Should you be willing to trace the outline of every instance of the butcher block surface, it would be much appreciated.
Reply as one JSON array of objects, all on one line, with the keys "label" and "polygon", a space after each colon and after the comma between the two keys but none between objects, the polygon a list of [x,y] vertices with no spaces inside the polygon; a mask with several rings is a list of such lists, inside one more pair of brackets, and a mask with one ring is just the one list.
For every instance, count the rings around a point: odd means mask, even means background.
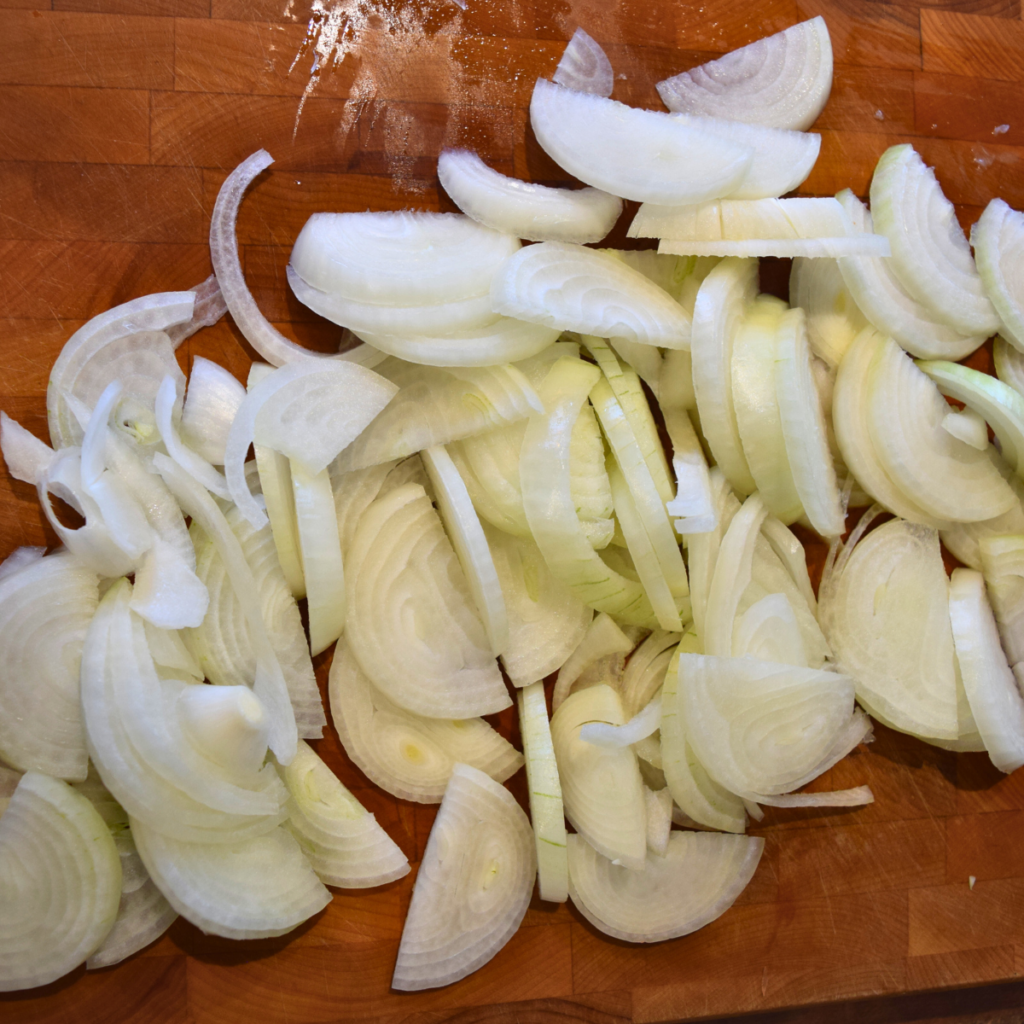
[{"label": "butcher block surface", "polygon": [[[0,408],[44,438],[48,371],[69,334],[94,314],[145,293],[190,288],[211,273],[206,239],[212,204],[227,171],[261,146],[276,159],[243,203],[238,229],[246,275],[262,309],[286,334],[313,348],[336,348],[340,330],[302,308],[287,290],[284,272],[291,244],[309,214],[320,210],[454,209],[435,180],[436,155],[444,145],[470,146],[502,172],[546,183],[567,183],[529,131],[527,108],[534,79],[553,72],[566,39],[581,25],[606,48],[616,72],[615,98],[660,109],[654,82],[804,18],[825,15],[837,60],[832,97],[814,129],[822,134],[821,156],[802,192],[829,196],[847,185],[864,197],[876,159],[891,144],[911,141],[932,166],[967,226],[994,195],[1024,208],[1024,27],[1018,0],[895,0],[464,0],[352,0],[163,0],[0,0]],[[813,784],[822,790],[870,784],[876,802],[858,810],[771,810],[751,832],[766,838],[765,854],[751,884],[725,916],[691,936],[646,947],[605,939],[571,907],[533,903],[519,932],[488,965],[453,987],[399,994],[388,987],[415,874],[378,890],[337,892],[328,909],[287,937],[239,943],[206,936],[181,920],[152,947],[115,968],[74,974],[44,989],[0,997],[0,1021],[310,1024],[314,1022],[662,1022],[1012,981],[1024,965],[1024,771],[1003,777],[982,754],[951,754],[879,727],[874,738]],[[400,802],[369,783],[347,760],[331,727],[316,748],[416,863],[423,853],[436,808]],[[57,544],[38,509],[35,491],[0,470],[0,557],[22,544]],[[244,380],[252,354],[228,318],[182,345],[184,368],[199,354],[220,361]],[[496,720],[519,743],[512,711]],[[324,684],[330,655],[316,660]],[[508,784],[523,799],[522,773]]]}]

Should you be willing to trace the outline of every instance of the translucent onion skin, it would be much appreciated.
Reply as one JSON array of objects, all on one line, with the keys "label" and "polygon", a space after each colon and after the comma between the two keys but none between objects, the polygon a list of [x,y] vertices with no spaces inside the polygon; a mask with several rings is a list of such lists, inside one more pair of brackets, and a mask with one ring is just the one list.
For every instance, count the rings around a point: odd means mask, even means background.
[{"label": "translucent onion skin", "polygon": [[565,88],[609,98],[613,90],[614,74],[610,61],[601,46],[581,28],[577,28],[566,47],[552,80]]},{"label": "translucent onion skin", "polygon": [[644,871],[632,871],[603,857],[576,834],[569,836],[570,897],[579,911],[598,929],[611,937],[630,942],[658,942],[689,934],[718,918],[733,904],[753,876],[763,852],[764,839],[759,837],[671,831],[665,857],[647,854]]},{"label": "translucent onion skin", "polygon": [[528,818],[508,791],[479,771],[461,763],[455,767],[435,822],[419,869],[392,979],[392,988],[405,992],[443,986],[461,979],[491,960],[516,932],[530,903],[537,867],[533,833]]},{"label": "translucent onion skin", "polygon": [[88,958],[102,943],[116,919],[122,880],[120,858],[104,820],[88,799],[63,782],[31,771],[22,777],[0,821],[0,863],[3,867],[3,899],[4,925],[0,933],[0,991],[13,991],[46,984],[66,974]]},{"label": "translucent onion skin", "polygon": [[438,176],[442,185],[462,211],[485,226],[531,241],[557,241],[583,244],[597,242],[604,238],[614,225],[622,209],[622,200],[598,189],[571,190],[544,186],[510,178],[488,167],[476,153],[466,150],[443,150],[438,159]]},{"label": "translucent onion skin", "polygon": [[669,110],[726,118],[779,128],[806,130],[814,123],[828,99],[832,84],[833,56],[830,38],[824,18],[819,16],[795,25],[657,84],[658,93]]}]

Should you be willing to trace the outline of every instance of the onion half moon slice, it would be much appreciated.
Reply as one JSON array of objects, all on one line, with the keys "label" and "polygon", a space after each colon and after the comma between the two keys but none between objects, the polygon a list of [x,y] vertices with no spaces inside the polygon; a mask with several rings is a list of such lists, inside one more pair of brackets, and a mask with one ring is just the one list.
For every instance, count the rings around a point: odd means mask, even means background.
[{"label": "onion half moon slice", "polygon": [[31,771],[22,777],[0,821],[0,876],[3,880],[3,928],[0,932],[0,991],[13,991],[47,984],[74,969],[99,947],[113,926],[118,910],[122,878],[120,857],[106,824],[91,802],[62,781]]},{"label": "onion half moon slice", "polygon": [[721,57],[658,83],[657,88],[662,100],[670,110],[712,116],[780,128],[806,130],[814,123],[828,99],[832,85],[833,56],[830,38],[824,18],[818,16],[756,41]]},{"label": "onion half moon slice", "polygon": [[991,335],[1000,328],[999,317],[986,294],[967,240],[957,220],[953,205],[943,193],[932,169],[927,166],[910,144],[892,146],[879,160],[871,184],[871,205],[876,230],[888,238],[892,247],[891,268],[907,291],[939,318],[965,335]]},{"label": "onion half moon slice", "polygon": [[577,28],[566,46],[552,80],[565,88],[609,98],[613,90],[614,74],[610,61],[601,46],[581,28]]},{"label": "onion half moon slice", "polygon": [[1000,198],[994,198],[971,229],[971,242],[974,247],[978,272],[985,290],[1002,322],[1002,334],[1019,350],[1024,352],[1024,295],[1020,283],[1023,269],[1024,214],[1014,210]]},{"label": "onion half moon slice", "polygon": [[483,225],[519,238],[535,241],[556,241],[583,244],[597,242],[604,238],[614,225],[622,209],[622,200],[592,187],[576,190],[548,187],[508,177],[488,167],[473,151],[445,149],[438,158],[438,176],[441,184],[463,212]]},{"label": "onion half moon slice", "polygon": [[331,894],[319,880],[295,839],[283,828],[246,840],[216,844],[186,842],[161,834],[133,819],[130,826],[140,855],[151,877],[177,912],[207,933],[235,939],[263,938],[285,934],[324,908],[331,900]]},{"label": "onion half moon slice", "polygon": [[421,803],[440,803],[455,762],[467,763],[502,783],[522,767],[524,757],[482,718],[452,720],[422,717],[403,710],[376,689],[360,668],[343,637],[336,649],[329,676],[330,705],[335,725],[348,757],[376,784],[396,797]]},{"label": "onion half moon slice", "polygon": [[391,987],[403,992],[449,985],[473,972],[495,956],[518,929],[531,899],[537,867],[533,832],[525,814],[509,792],[480,771],[459,763],[454,769],[421,862],[398,953]]},{"label": "onion half moon slice", "polygon": [[688,934],[718,918],[732,905],[752,878],[763,852],[764,839],[760,837],[672,831],[664,857],[648,853],[643,871],[632,871],[613,863],[576,835],[569,836],[570,897],[577,908],[596,928],[611,937],[630,942],[658,942]]},{"label": "onion half moon slice", "polygon": [[714,134],[694,124],[679,121],[664,113],[633,108],[606,98],[569,89],[538,78],[531,101],[531,122],[540,145],[559,165],[585,183],[622,198],[671,205],[694,203],[730,194],[745,178],[755,154],[752,146]]}]

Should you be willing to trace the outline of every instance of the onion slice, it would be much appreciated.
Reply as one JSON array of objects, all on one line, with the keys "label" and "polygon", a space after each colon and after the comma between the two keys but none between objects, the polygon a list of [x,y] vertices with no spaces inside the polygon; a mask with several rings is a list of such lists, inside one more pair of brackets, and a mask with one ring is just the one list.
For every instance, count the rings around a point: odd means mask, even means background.
[{"label": "onion slice", "polygon": [[799,258],[794,260],[789,281],[789,297],[791,306],[805,309],[808,337],[813,353],[831,367],[838,367],[843,355],[856,336],[868,323],[845,282],[836,260]]},{"label": "onion slice", "polygon": [[1001,331],[1005,338],[1019,350],[1024,352],[1024,296],[1020,284],[1022,264],[1022,242],[1024,238],[1024,215],[1010,207],[1001,198],[993,198],[971,230],[971,243],[974,248],[978,273],[985,291],[1002,322]]},{"label": "onion slice", "polygon": [[232,374],[218,364],[197,355],[193,362],[188,384],[188,389],[181,417],[181,436],[189,447],[212,465],[224,465],[225,448],[231,424],[245,396],[245,388]]},{"label": "onion slice", "polygon": [[552,708],[556,711],[571,692],[575,683],[591,665],[612,654],[627,654],[633,649],[633,643],[608,614],[602,612],[593,618],[579,644],[564,662],[559,670],[552,698]]},{"label": "onion slice", "polygon": [[622,209],[622,200],[592,187],[576,190],[554,188],[510,178],[488,167],[476,153],[468,150],[444,149],[438,158],[438,176],[441,184],[462,211],[483,225],[513,236],[534,241],[557,241],[583,244],[597,242],[604,238],[614,225]]},{"label": "onion slice", "polygon": [[988,335],[996,332],[1000,325],[999,317],[985,292],[967,241],[957,220],[953,205],[944,195],[932,169],[927,167],[910,144],[891,146],[878,162],[871,184],[871,203],[876,229],[888,238],[892,247],[891,268],[907,291],[939,318],[965,335]]},{"label": "onion slice", "polygon": [[392,982],[394,990],[413,991],[450,984],[470,974],[493,958],[516,932],[528,908],[538,867],[533,836],[527,817],[509,792],[479,771],[461,763],[455,767],[424,852],[405,923]]},{"label": "onion slice", "polygon": [[570,897],[579,911],[599,930],[611,937],[630,942],[657,942],[689,934],[721,916],[732,905],[752,878],[764,848],[764,838],[691,832],[671,832],[665,857],[647,854],[643,871],[632,871],[607,859],[578,836],[569,836]]},{"label": "onion slice", "polygon": [[538,887],[540,899],[562,904],[568,899],[568,866],[566,848],[566,833],[561,789],[542,680],[519,690],[519,720],[525,755],[531,819],[535,838],[538,869]]},{"label": "onion slice", "polygon": [[554,82],[568,89],[604,97],[610,97],[613,89],[614,75],[610,61],[601,46],[581,28],[577,28],[566,47],[552,78]]},{"label": "onion slice", "polygon": [[46,984],[73,970],[98,948],[111,929],[117,915],[122,879],[119,855],[104,820],[88,799],[65,783],[34,771],[23,775],[0,821],[0,861],[4,866],[4,925],[0,939],[0,991],[13,991]]},{"label": "onion slice", "polygon": [[[754,156],[753,147],[661,113],[633,108],[606,98],[568,89],[539,78],[533,90],[530,110],[532,127],[541,146],[560,166],[585,183],[621,198],[672,205],[695,203],[730,194],[745,178]],[[700,161],[692,159],[695,151],[701,154]]]},{"label": "onion slice", "polygon": [[756,41],[719,58],[657,83],[657,89],[664,103],[670,110],[725,118],[779,128],[806,130],[814,123],[828,99],[832,85],[833,53],[825,19],[818,16]]}]

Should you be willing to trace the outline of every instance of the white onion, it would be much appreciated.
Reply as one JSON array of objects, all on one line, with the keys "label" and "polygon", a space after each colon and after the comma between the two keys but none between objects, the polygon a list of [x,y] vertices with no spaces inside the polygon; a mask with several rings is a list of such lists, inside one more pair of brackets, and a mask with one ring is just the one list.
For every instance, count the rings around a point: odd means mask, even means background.
[{"label": "white onion", "polygon": [[532,827],[534,832],[538,867],[538,889],[541,900],[563,904],[568,898],[568,866],[566,848],[566,833],[561,788],[548,717],[543,681],[539,681],[519,690],[519,720],[525,755]]},{"label": "white onion", "polygon": [[234,842],[214,844],[188,842],[162,834],[133,819],[130,825],[141,857],[152,878],[174,909],[204,932],[234,939],[264,938],[284,934],[323,909],[332,899],[330,892],[320,883],[293,836],[280,827],[263,835]]},{"label": "white onion", "polygon": [[239,330],[261,357],[276,366],[298,359],[317,360],[324,358],[320,353],[305,348],[291,341],[273,327],[259,309],[245,281],[240,259],[236,234],[236,224],[239,207],[247,187],[274,161],[270,154],[261,149],[239,164],[225,179],[218,193],[211,218],[210,237],[210,257],[224,300]]},{"label": "white onion", "polygon": [[105,822],[87,798],[60,781],[32,771],[22,777],[0,821],[0,860],[4,865],[4,925],[0,939],[0,991],[13,991],[46,984],[73,970],[99,947],[115,922],[121,888],[120,859]]},{"label": "white onion", "polygon": [[603,722],[593,722],[584,724],[580,732],[580,740],[609,749],[631,746],[649,737],[660,728],[661,712],[661,697],[655,697],[640,711],[623,725],[614,725]]},{"label": "white onion", "polygon": [[489,229],[462,215],[400,211],[396,212],[318,213],[309,218],[296,240],[291,256],[290,269],[310,288],[335,298],[363,305],[386,307],[440,306],[485,294],[499,265],[521,246],[514,236]]},{"label": "white onion", "polygon": [[580,731],[586,723],[603,722],[617,727],[624,724],[620,700],[614,689],[603,684],[573,693],[556,710],[551,721],[552,740],[557,761],[566,817],[580,835],[607,857],[633,870],[643,870],[646,846],[646,811],[643,786],[634,752],[630,747],[603,748],[581,740]]},{"label": "white onion", "polygon": [[985,537],[995,537],[1013,534],[1024,534],[1024,482],[1000,459],[992,459],[1015,493],[1017,501],[1008,511],[992,519],[973,523],[948,524],[940,534],[943,543],[954,556],[966,566],[979,570],[983,567],[979,544]]},{"label": "white onion", "polygon": [[491,302],[495,312],[563,330],[570,330],[602,337],[623,337],[632,342],[674,348],[686,348],[690,339],[690,320],[679,304],[645,276],[612,257],[584,247],[561,242],[544,242],[523,248],[504,263],[491,284]]},{"label": "white onion", "polygon": [[199,454],[191,449],[182,442],[172,418],[174,407],[178,400],[174,379],[168,375],[163,380],[157,392],[155,403],[155,412],[157,428],[170,457],[180,466],[213,494],[225,500],[230,500],[230,493],[223,475]]},{"label": "white onion", "polygon": [[577,243],[598,242],[608,234],[622,210],[622,200],[597,189],[570,190],[535,184],[508,177],[488,167],[476,153],[468,150],[444,149],[438,159],[438,177],[441,184],[463,212],[485,226],[515,237],[536,241],[555,241]]},{"label": "white onion", "polygon": [[593,617],[593,610],[579,601],[565,584],[552,575],[535,543],[530,538],[519,538],[485,525],[484,530],[500,583],[508,618],[509,640],[501,656],[502,664],[515,686],[524,687],[545,677],[563,664],[582,640]]},{"label": "white onion", "polygon": [[287,827],[321,880],[326,884],[346,888],[366,888],[389,883],[409,873],[408,859],[375,819],[346,788],[308,745],[300,741],[295,760],[280,772],[293,800]]},{"label": "white onion", "polygon": [[791,306],[804,308],[809,342],[814,353],[831,367],[837,367],[850,344],[868,322],[846,285],[837,260],[794,258],[789,283],[789,297]]},{"label": "white onion", "polygon": [[961,411],[952,411],[944,416],[942,423],[943,428],[953,436],[975,448],[982,451],[986,450],[989,444],[988,429],[986,422],[980,415],[968,407]]},{"label": "white onion", "polygon": [[702,430],[717,464],[735,489],[745,495],[756,487],[743,451],[730,385],[730,370],[735,336],[745,315],[745,309],[756,293],[758,264],[755,260],[726,259],[722,261],[705,279],[698,292],[695,305],[691,349],[693,364],[693,384]]},{"label": "white onion", "polygon": [[410,991],[447,985],[468,975],[493,958],[516,932],[530,903],[537,867],[532,831],[525,814],[508,791],[474,768],[456,764],[421,862],[404,928],[391,985],[395,990]]},{"label": "white onion", "polygon": [[564,661],[559,670],[552,698],[552,708],[556,711],[572,691],[574,685],[589,667],[612,654],[626,654],[633,649],[633,643],[608,614],[602,612],[593,618],[578,645]]},{"label": "white onion", "polygon": [[98,580],[95,574],[66,551],[35,560],[0,578],[0,646],[5,654],[0,664],[0,758],[21,771],[36,771],[67,779],[84,779],[88,768],[79,692],[79,667],[86,630],[98,604]]},{"label": "white onion", "polygon": [[1001,336],[996,336],[993,346],[993,356],[996,375],[1000,380],[1014,388],[1018,392],[1024,394],[1024,355]]},{"label": "white onion", "polygon": [[643,871],[630,871],[605,858],[578,836],[569,836],[570,896],[574,904],[593,926],[616,939],[632,942],[659,942],[693,932],[720,916],[733,904],[753,876],[764,848],[764,838],[689,832],[672,832],[665,857],[648,854]]},{"label": "white onion", "polygon": [[1011,669],[1024,661],[1024,572],[1024,539],[1018,535],[981,537],[979,544],[981,563],[985,580],[987,595],[996,618],[1003,648]]},{"label": "white onion", "polygon": [[757,795],[756,802],[768,806],[785,808],[824,807],[851,807],[864,806],[874,802],[874,796],[869,786],[861,786],[852,789],[836,791],[801,793],[795,793],[772,796]]},{"label": "white onion", "polygon": [[1024,699],[1000,645],[995,619],[985,594],[984,579],[980,573],[969,569],[954,569],[950,583],[949,610],[957,661],[972,715],[993,764],[1002,771],[1009,773],[1024,764]]},{"label": "white onion", "polygon": [[871,184],[871,203],[876,229],[888,238],[892,247],[891,268],[906,290],[940,319],[966,335],[989,335],[1000,329],[999,318],[985,292],[967,241],[957,219],[953,205],[944,195],[932,169],[927,167],[910,144],[890,147],[878,162]]},{"label": "white onion", "polygon": [[[115,379],[121,382],[125,397],[134,399],[133,413],[143,414],[149,409],[148,426],[152,431],[152,410],[157,388],[165,375],[170,374],[183,385],[184,380],[165,329],[188,321],[192,315],[196,298],[194,292],[170,292],[141,297],[107,311],[90,320],[68,339],[50,372],[47,393],[47,411],[51,442],[57,449],[80,443],[84,431],[69,405],[75,398],[91,410],[108,384]],[[152,439],[140,437],[143,443]]]},{"label": "white onion", "polygon": [[224,465],[225,447],[231,424],[245,396],[245,389],[234,376],[218,364],[200,356],[195,356],[189,378],[188,389],[181,417],[181,431],[183,439],[190,448],[212,465]]},{"label": "white onion", "polygon": [[682,654],[679,667],[679,699],[686,716],[686,737],[704,766],[717,781],[739,795],[756,800],[756,793],[779,794],[796,789],[820,774],[848,752],[843,742],[853,714],[854,685],[848,676],[745,658],[722,658],[693,654]]},{"label": "white onion", "polygon": [[600,45],[581,28],[577,28],[566,46],[552,79],[555,83],[569,89],[609,98],[613,90],[614,74],[609,59]]},{"label": "white onion", "polygon": [[330,703],[333,719],[346,753],[371,781],[398,798],[423,803],[440,803],[454,765],[461,762],[474,766],[501,783],[523,766],[523,757],[482,718],[451,720],[418,716],[395,705],[373,685],[360,668],[343,637],[336,648],[329,676]]},{"label": "white onion", "polygon": [[9,473],[13,478],[36,486],[52,462],[54,457],[53,450],[5,413],[0,411],[0,448]]},{"label": "white onion", "polygon": [[658,83],[657,88],[664,103],[670,110],[702,114],[782,128],[806,130],[813,124],[827,101],[832,86],[833,58],[831,43],[825,19],[818,16],[756,41],[721,57]]},{"label": "white onion", "polygon": [[1019,350],[1024,351],[1024,296],[1020,288],[1022,244],[1024,236],[1024,215],[1008,206],[1002,199],[993,198],[971,230],[971,243],[974,247],[977,269],[985,292],[1002,322],[1000,330],[1007,340]]},{"label": "white onion", "polygon": [[639,713],[656,696],[664,681],[668,665],[680,640],[680,634],[655,629],[630,656],[621,680],[620,693],[624,714],[631,718]]},{"label": "white onion", "polygon": [[192,314],[189,319],[168,327],[165,331],[176,351],[183,342],[205,327],[213,326],[223,318],[228,309],[215,274],[212,274],[200,284],[189,289],[195,296]]},{"label": "white onion", "polygon": [[417,714],[441,718],[464,718],[497,712],[511,704],[463,573],[438,517],[422,487],[409,483],[376,500],[363,515],[349,553],[348,578],[350,587],[346,631],[355,658],[372,681],[394,702]]},{"label": "white onion", "polygon": [[822,593],[822,621],[840,668],[855,680],[858,699],[869,712],[895,728],[929,738],[956,739],[958,728],[953,640],[949,624],[947,582],[936,531],[896,519],[872,531],[860,541],[853,537]]},{"label": "white onion", "polygon": [[[908,292],[895,273],[893,260],[873,256],[854,256],[840,258],[838,265],[843,281],[863,315],[878,330],[893,337],[905,349],[918,357],[956,359],[965,358],[985,341],[985,333],[960,331],[950,326]],[[869,232],[873,230],[872,216],[865,206],[848,188],[836,196],[856,229]]]},{"label": "white onion", "polygon": [[422,459],[434,489],[437,507],[462,568],[476,607],[488,636],[493,654],[500,655],[506,651],[509,641],[509,621],[502,588],[488,542],[465,485],[449,454],[443,446],[433,446],[422,451]]},{"label": "white onion", "polygon": [[675,496],[666,503],[666,511],[674,518],[674,525],[677,532],[684,535],[706,532],[715,527],[716,515],[712,498],[708,464],[694,428],[686,409],[663,407],[663,416],[672,446],[672,462],[676,483]]},{"label": "white onion", "polygon": [[626,199],[674,205],[699,202],[729,194],[742,182],[754,158],[754,148],[663,113],[632,108],[606,98],[579,92],[538,79],[533,92],[530,110],[532,127],[541,146],[560,166],[587,184]]}]

